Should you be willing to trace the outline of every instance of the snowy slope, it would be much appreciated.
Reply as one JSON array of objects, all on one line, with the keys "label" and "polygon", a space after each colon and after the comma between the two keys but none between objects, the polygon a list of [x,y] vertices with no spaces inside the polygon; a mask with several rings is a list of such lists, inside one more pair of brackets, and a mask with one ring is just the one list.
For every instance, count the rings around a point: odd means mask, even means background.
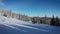
[{"label": "snowy slope", "polygon": [[[0,24],[2,22],[8,24],[14,25],[18,24],[27,24],[29,23],[21,20],[19,20],[15,18],[9,18],[2,16],[0,16]],[[25,22],[26,23],[24,23],[24,22]]]},{"label": "snowy slope", "polygon": [[20,20],[19,20],[15,18],[9,18],[2,16],[0,16],[0,34],[60,34],[60,27],[56,27],[47,25],[41,24],[31,24],[31,22],[27,22]]},{"label": "snowy slope", "polygon": [[[33,24],[20,20],[18,20],[14,18],[9,18],[2,16],[0,16],[0,24],[13,28],[14,28],[16,27],[12,27],[14,26],[21,26],[26,28],[30,28],[39,30],[40,29],[36,28],[24,25],[24,24],[28,24],[31,25]],[[14,25],[12,26],[11,25],[12,25]],[[17,27],[17,29],[18,29],[18,28]]]}]

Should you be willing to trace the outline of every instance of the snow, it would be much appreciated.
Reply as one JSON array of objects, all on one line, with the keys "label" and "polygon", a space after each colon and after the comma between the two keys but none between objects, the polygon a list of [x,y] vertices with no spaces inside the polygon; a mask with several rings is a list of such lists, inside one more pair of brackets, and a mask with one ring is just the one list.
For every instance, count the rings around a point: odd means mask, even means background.
[{"label": "snow", "polygon": [[[8,34],[20,34],[21,33],[21,34],[25,34],[26,33],[26,34],[40,34],[41,33],[41,34],[57,34],[60,33],[60,27],[53,27],[53,26],[50,26],[45,24],[32,24],[31,20],[30,22],[26,22],[26,21],[19,20],[15,18],[8,18],[8,17],[0,16],[0,33],[7,34],[8,33]],[[3,32],[1,32],[1,29]],[[5,32],[5,30],[7,31]],[[18,30],[19,32],[17,32]],[[6,33],[6,32],[8,32]],[[3,32],[4,32],[4,33]]]},{"label": "snow", "polygon": [[[20,20],[19,20],[15,18],[9,18],[2,16],[0,16],[0,24],[2,24],[9,27],[14,28],[16,28],[10,25],[21,26],[27,28],[32,28],[33,29],[40,30],[40,29],[33,27],[27,26],[22,24],[32,24],[29,22],[30,23]],[[18,29],[17,27],[16,29]]]},{"label": "snow", "polygon": [[0,16],[0,20],[1,22],[0,23],[4,23],[13,25],[22,24],[28,24],[30,23],[20,20],[19,20],[15,18],[9,18],[2,16]]}]

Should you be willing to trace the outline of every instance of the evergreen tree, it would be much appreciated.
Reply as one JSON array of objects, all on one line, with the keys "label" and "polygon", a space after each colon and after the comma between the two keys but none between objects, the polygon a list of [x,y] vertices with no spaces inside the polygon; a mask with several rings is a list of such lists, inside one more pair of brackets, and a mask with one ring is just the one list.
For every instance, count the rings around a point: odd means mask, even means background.
[{"label": "evergreen tree", "polygon": [[54,14],[51,20],[50,25],[55,25],[55,23]]},{"label": "evergreen tree", "polygon": [[48,23],[47,22],[47,16],[45,14],[44,24]]},{"label": "evergreen tree", "polygon": [[19,15],[19,20],[20,18],[20,13]]},{"label": "evergreen tree", "polygon": [[10,17],[12,17],[11,14],[11,8],[10,11]]},{"label": "evergreen tree", "polygon": [[42,23],[42,18],[40,21],[41,25]]},{"label": "evergreen tree", "polygon": [[36,18],[32,18],[33,25],[34,24],[38,22],[34,19]]},{"label": "evergreen tree", "polygon": [[59,23],[59,20],[57,15],[56,20],[55,26],[56,24],[58,27]]}]

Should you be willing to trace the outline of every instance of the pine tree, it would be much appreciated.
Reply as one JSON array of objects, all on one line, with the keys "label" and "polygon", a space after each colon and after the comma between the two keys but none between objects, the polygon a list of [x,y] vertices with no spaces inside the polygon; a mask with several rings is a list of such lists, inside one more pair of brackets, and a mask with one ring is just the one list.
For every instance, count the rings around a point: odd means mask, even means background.
[{"label": "pine tree", "polygon": [[10,11],[10,17],[12,17],[11,12],[11,8]]},{"label": "pine tree", "polygon": [[50,25],[55,25],[55,23],[54,14],[51,20]]},{"label": "pine tree", "polygon": [[32,18],[33,25],[34,24],[38,22],[34,19],[36,18]]},{"label": "pine tree", "polygon": [[55,26],[56,24],[58,27],[59,23],[59,20],[57,15],[56,20]]},{"label": "pine tree", "polygon": [[45,14],[44,24],[46,24],[47,20],[47,18]]},{"label": "pine tree", "polygon": [[42,23],[42,18],[40,21],[41,25]]},{"label": "pine tree", "polygon": [[20,13],[19,15],[19,20],[20,18]]}]

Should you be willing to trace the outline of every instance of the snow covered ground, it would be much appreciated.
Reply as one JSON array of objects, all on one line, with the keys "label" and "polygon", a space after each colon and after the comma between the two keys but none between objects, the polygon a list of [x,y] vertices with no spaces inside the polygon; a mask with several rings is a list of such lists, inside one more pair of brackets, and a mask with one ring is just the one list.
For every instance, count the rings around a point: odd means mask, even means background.
[{"label": "snow covered ground", "polygon": [[15,18],[9,18],[2,16],[0,16],[0,34],[60,34],[60,27],[52,26],[47,25],[43,24],[33,24],[30,22],[24,22],[26,21],[19,20]]}]

